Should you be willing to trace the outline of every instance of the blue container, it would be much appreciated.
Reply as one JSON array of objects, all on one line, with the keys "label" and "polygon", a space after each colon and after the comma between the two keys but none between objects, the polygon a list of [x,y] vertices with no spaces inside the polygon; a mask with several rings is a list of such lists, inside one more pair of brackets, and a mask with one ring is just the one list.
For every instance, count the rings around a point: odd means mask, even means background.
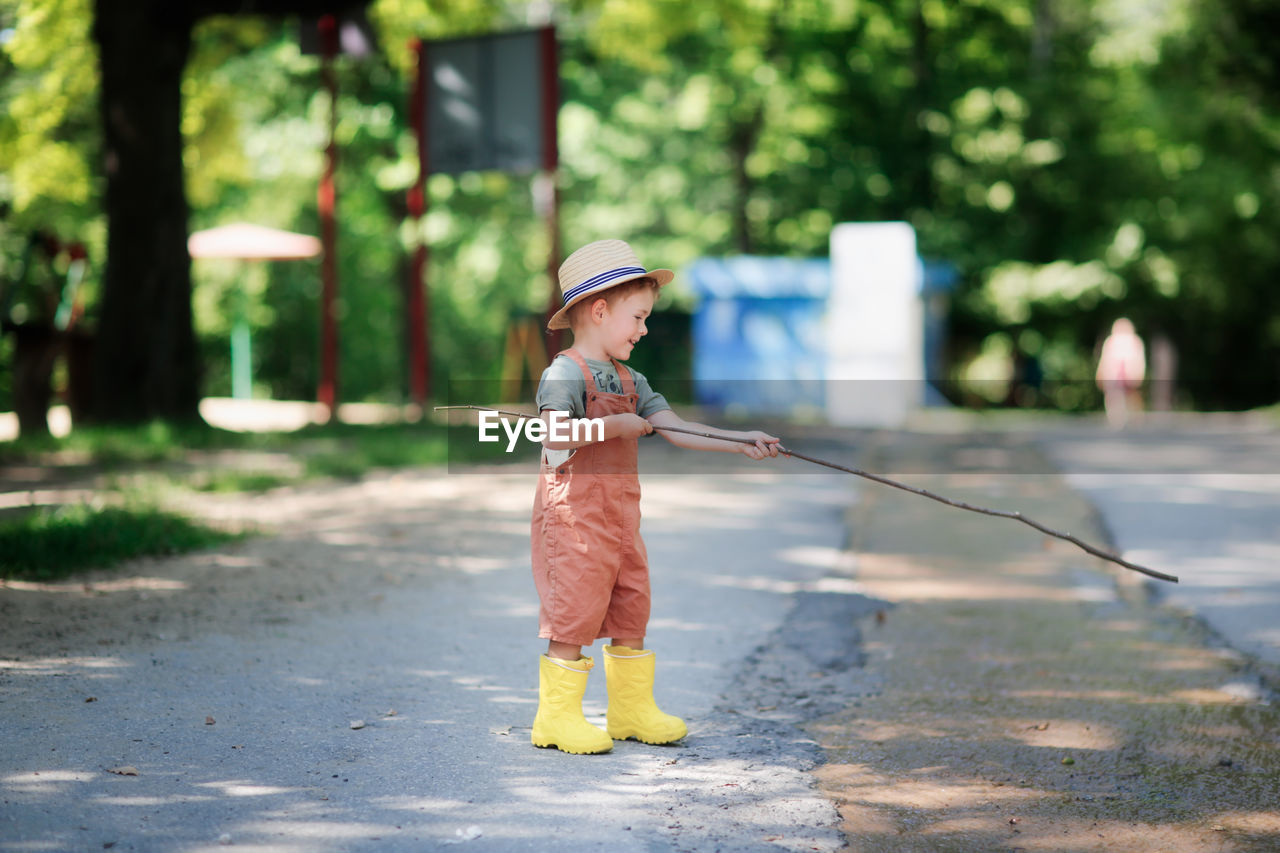
[{"label": "blue container", "polygon": [[819,411],[823,403],[822,385],[824,360],[822,322],[830,281],[830,265],[826,259],[797,259],[766,257],[700,259],[685,270],[687,279],[701,299],[693,320],[693,371],[695,400],[703,406],[757,413],[784,415],[805,409]]},{"label": "blue container", "polygon": [[[760,414],[784,416],[800,413],[821,414],[825,401],[823,382],[826,361],[824,319],[831,282],[831,267],[828,258],[735,257],[699,259],[684,270],[684,276],[700,299],[692,322],[694,399],[701,406]],[[943,375],[942,354],[946,328],[947,294],[958,280],[954,267],[945,262],[921,261],[919,280],[923,309],[926,374],[930,380]],[[927,396],[930,403],[942,402],[936,391]]]}]

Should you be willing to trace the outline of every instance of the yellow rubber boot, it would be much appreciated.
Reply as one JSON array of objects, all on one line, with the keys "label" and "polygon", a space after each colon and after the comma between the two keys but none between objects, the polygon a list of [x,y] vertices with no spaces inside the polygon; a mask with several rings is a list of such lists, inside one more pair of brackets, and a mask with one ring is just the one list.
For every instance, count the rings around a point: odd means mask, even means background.
[{"label": "yellow rubber boot", "polygon": [[656,705],[653,696],[655,672],[655,654],[650,650],[637,650],[624,646],[604,646],[604,659],[608,694],[607,727],[609,735],[615,739],[633,738],[648,744],[667,744],[683,738],[688,732],[683,719],[662,712]]},{"label": "yellow rubber boot", "polygon": [[540,659],[540,678],[539,705],[533,726],[531,740],[533,745],[539,747],[555,747],[565,752],[575,754],[593,754],[611,751],[613,744],[612,739],[602,730],[586,721],[582,711],[582,701],[589,673],[594,664],[592,657],[583,657],[576,661],[563,661],[542,655]]}]

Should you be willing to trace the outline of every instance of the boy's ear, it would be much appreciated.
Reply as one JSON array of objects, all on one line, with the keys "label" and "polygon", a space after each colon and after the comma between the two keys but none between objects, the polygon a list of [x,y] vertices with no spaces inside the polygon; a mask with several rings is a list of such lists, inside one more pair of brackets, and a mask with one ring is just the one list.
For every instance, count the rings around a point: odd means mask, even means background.
[{"label": "boy's ear", "polygon": [[592,303],[590,310],[590,316],[598,322],[603,321],[608,310],[608,301],[603,297],[597,297]]}]

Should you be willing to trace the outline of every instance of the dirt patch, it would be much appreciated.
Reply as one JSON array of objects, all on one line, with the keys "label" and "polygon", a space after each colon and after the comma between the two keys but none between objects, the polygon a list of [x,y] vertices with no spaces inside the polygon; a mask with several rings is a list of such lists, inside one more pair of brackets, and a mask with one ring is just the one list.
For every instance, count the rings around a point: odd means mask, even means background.
[{"label": "dirt patch", "polygon": [[[186,492],[177,503],[166,504],[196,519],[228,529],[253,531],[248,538],[213,550],[181,556],[133,560],[109,570],[89,571],[65,582],[45,583],[0,580],[0,667],[46,659],[53,666],[59,655],[144,641],[189,639],[208,632],[236,634],[251,626],[283,624],[320,609],[348,609],[374,603],[409,584],[424,584],[445,571],[482,571],[500,555],[527,550],[529,489],[488,489],[485,477],[512,479],[522,473],[498,469],[469,476],[445,476],[441,470],[422,469],[368,475],[358,482],[326,481],[251,495],[203,495]],[[517,494],[522,500],[495,506],[493,494]]]},{"label": "dirt patch", "polygon": [[[1073,850],[1184,851],[1276,850],[1280,845],[1280,715],[1242,657],[1213,645],[1197,624],[1145,603],[1140,587],[1064,542],[1038,538],[1019,525],[950,510],[889,490],[869,490],[855,517],[857,576],[865,593],[897,604],[890,612],[864,621],[868,678],[879,691],[809,727],[828,753],[820,783],[839,806],[852,850],[899,851]],[[977,504],[1013,509],[1097,543],[1102,536],[1089,507],[1052,475],[960,474],[911,478],[916,484]],[[934,458],[938,472],[959,470],[943,441],[927,444],[904,435],[880,450],[874,464],[889,471],[899,458]],[[1014,470],[1045,470],[1028,447],[1010,447]]]}]

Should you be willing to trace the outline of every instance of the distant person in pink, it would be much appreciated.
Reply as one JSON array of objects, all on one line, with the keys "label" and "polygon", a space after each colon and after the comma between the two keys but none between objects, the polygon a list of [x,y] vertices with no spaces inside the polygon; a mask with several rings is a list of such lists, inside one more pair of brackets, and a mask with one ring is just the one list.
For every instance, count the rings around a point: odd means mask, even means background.
[{"label": "distant person in pink", "polygon": [[1126,318],[1119,318],[1114,322],[1110,334],[1103,342],[1096,373],[1096,381],[1104,396],[1104,405],[1108,423],[1114,428],[1122,428],[1128,423],[1131,413],[1142,412],[1141,388],[1145,378],[1146,366],[1143,340],[1137,334],[1131,321]]}]

